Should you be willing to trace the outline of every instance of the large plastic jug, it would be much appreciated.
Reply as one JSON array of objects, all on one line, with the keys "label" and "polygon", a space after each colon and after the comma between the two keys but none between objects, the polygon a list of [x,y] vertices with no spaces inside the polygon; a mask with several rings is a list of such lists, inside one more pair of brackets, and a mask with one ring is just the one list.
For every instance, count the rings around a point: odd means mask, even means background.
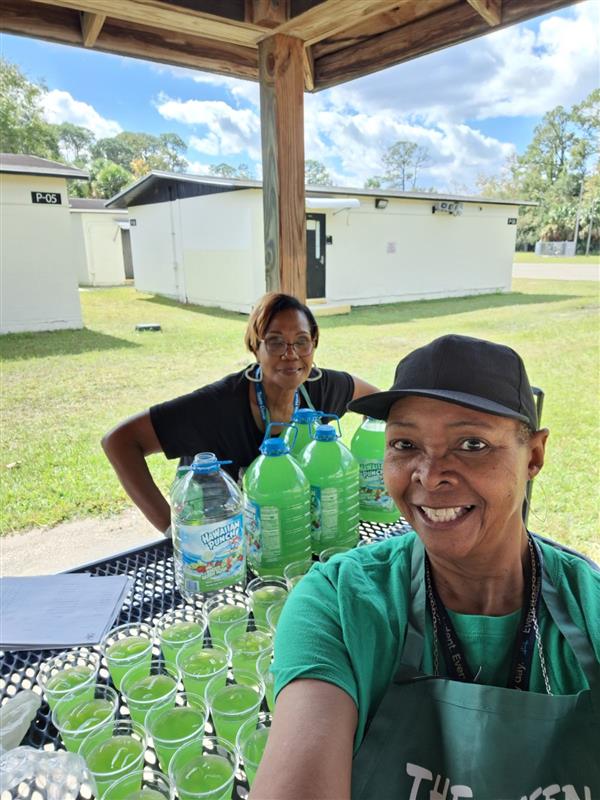
[{"label": "large plastic jug", "polygon": [[176,583],[181,594],[188,599],[196,595],[213,592],[245,580],[245,550],[243,532],[243,498],[240,490],[231,477],[220,468],[221,463],[213,453],[198,453],[186,474],[175,480],[171,490],[171,513]]},{"label": "large plastic jug", "polygon": [[302,470],[290,454],[290,449],[284,437],[270,437],[271,427],[281,427],[281,423],[267,426],[266,437],[261,446],[259,455],[246,471],[243,478],[244,498],[244,518],[248,560],[252,569],[260,575],[274,575],[283,576],[283,570],[289,563],[310,558],[311,552],[310,485]]},{"label": "large plastic jug", "polygon": [[338,420],[338,432],[331,424],[321,424],[313,428],[313,439],[300,454],[298,461],[310,483],[311,497],[311,509],[312,547],[314,553],[320,554],[322,550],[333,546],[352,547],[356,545],[359,535],[359,476],[358,463],[350,451],[340,440],[339,425]]},{"label": "large plastic jug", "polygon": [[355,432],[351,442],[351,451],[357,459],[359,466],[359,494],[360,520],[385,523],[395,523],[400,517],[400,513],[385,488],[383,477],[383,464],[385,448],[385,421],[374,419],[367,417]]},{"label": "large plastic jug", "polygon": [[294,413],[291,420],[292,425],[288,427],[284,434],[284,438],[290,449],[290,454],[297,459],[299,455],[306,445],[312,441],[311,434],[311,425],[315,424],[322,416],[323,413],[310,408],[299,408]]}]

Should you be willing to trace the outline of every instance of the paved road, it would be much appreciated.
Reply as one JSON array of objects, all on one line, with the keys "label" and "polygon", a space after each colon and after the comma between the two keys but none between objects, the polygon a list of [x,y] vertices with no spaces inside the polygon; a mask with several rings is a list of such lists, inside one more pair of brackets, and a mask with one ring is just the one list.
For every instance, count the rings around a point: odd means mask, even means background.
[{"label": "paved road", "polygon": [[573,280],[596,281],[600,281],[600,264],[554,263],[543,264],[537,263],[515,263],[513,266],[513,277],[535,279]]}]

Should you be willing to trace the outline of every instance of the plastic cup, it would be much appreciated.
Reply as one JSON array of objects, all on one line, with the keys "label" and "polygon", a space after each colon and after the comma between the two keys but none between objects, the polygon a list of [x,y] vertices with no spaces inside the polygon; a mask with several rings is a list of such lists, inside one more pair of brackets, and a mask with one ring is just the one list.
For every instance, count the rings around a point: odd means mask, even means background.
[{"label": "plastic cup", "polygon": [[250,600],[250,606],[253,613],[254,619],[258,625],[267,626],[267,611],[272,605],[284,603],[287,598],[288,591],[286,582],[282,577],[276,576],[264,576],[255,578],[248,583],[246,590]]},{"label": "plastic cup", "polygon": [[68,694],[77,695],[86,693],[89,697],[93,696],[92,687],[96,683],[101,660],[100,656],[97,652],[85,647],[81,647],[64,652],[42,664],[38,673],[37,681],[52,711],[56,704]]},{"label": "plastic cup", "polygon": [[199,608],[187,607],[176,609],[165,614],[157,621],[155,628],[156,637],[158,638],[166,664],[175,672],[177,654],[182,648],[195,641],[203,639],[207,626],[205,614]]},{"label": "plastic cup", "polygon": [[192,742],[181,747],[172,759],[169,770],[169,778],[176,796],[181,800],[231,800],[235,774],[239,765],[239,757],[234,744],[220,737],[206,737],[200,742]]},{"label": "plastic cup", "polygon": [[274,676],[270,669],[272,662],[272,652],[258,659],[257,664],[258,672],[265,686],[265,700],[268,708],[271,713],[274,709]]},{"label": "plastic cup", "polygon": [[176,667],[174,673],[161,659],[153,659],[150,663],[148,674],[143,664],[141,672],[139,666],[135,666],[126,673],[121,682],[121,692],[126,701],[132,719],[140,725],[144,725],[146,715],[150,709],[156,707],[171,706],[175,705],[175,697],[178,690],[179,674]]},{"label": "plastic cup", "polygon": [[195,642],[180,650],[177,659],[177,664],[182,677],[186,692],[204,697],[206,686],[211,679],[220,676],[225,686],[230,653],[227,647],[217,644],[204,648],[202,642]]},{"label": "plastic cup", "polygon": [[242,760],[248,783],[251,787],[264,752],[269,734],[272,721],[272,714],[265,712],[260,712],[257,721],[249,720],[242,725],[237,736],[236,745]]},{"label": "plastic cup", "polygon": [[233,625],[243,625],[247,622],[249,614],[249,599],[243,594],[237,593],[232,596],[218,595],[210,599],[205,606],[205,611],[212,644],[225,644],[225,632]]},{"label": "plastic cup", "polygon": [[[111,687],[101,684],[95,684],[90,688],[91,697],[86,689],[85,695],[71,694],[58,701],[52,713],[52,722],[58,731],[67,750],[77,753],[84,739],[92,733],[99,732],[102,728],[106,734],[107,725],[115,719],[118,708],[118,696],[116,691]],[[111,735],[108,731],[106,738]]]},{"label": "plastic cup", "polygon": [[337,546],[324,549],[319,555],[319,561],[322,563],[326,563],[329,559],[338,554],[344,553],[349,551],[354,548],[342,546]]},{"label": "plastic cup", "polygon": [[206,690],[206,699],[209,706],[212,720],[217,735],[231,742],[235,742],[237,734],[241,726],[248,720],[257,720],[261,704],[264,697],[264,684],[261,678],[254,672],[238,672],[235,676],[234,680],[223,686],[219,677],[209,681]]},{"label": "plastic cup", "polygon": [[239,626],[232,626],[226,633],[226,644],[231,652],[231,661],[234,674],[237,676],[238,672],[258,674],[257,660],[268,654],[272,654],[273,648],[272,630],[268,626],[258,625],[254,620],[249,620],[248,625],[243,628]]},{"label": "plastic cup", "polygon": [[111,630],[103,641],[103,650],[112,680],[116,688],[120,690],[122,680],[125,674],[134,667],[138,667],[142,671],[146,669],[148,673],[152,656],[154,637],[153,627],[140,621],[119,626]]},{"label": "plastic cup", "polygon": [[85,759],[94,784],[96,797],[104,799],[108,789],[118,780],[122,780],[121,794],[117,796],[117,800],[123,800],[129,794],[140,788],[147,740],[144,728],[131,719],[120,719],[106,726],[109,736],[100,738],[97,733],[92,733],[82,742],[79,752]]},{"label": "plastic cup", "polygon": [[171,760],[175,752],[182,746],[191,741],[201,741],[204,736],[204,730],[208,714],[207,704],[203,698],[182,692],[177,694],[174,706],[151,709],[146,716],[145,726],[148,733],[152,738],[161,769],[166,775]]},{"label": "plastic cup", "polygon": [[142,773],[140,787],[132,791],[130,789],[128,776],[119,779],[108,788],[104,796],[104,800],[169,800],[170,794],[170,782],[163,774],[155,770],[145,768]]},{"label": "plastic cup", "polygon": [[270,606],[267,610],[266,618],[268,627],[272,632],[273,635],[276,630],[278,622],[284,607],[285,602],[281,602],[283,603],[274,604]]},{"label": "plastic cup", "polygon": [[298,583],[308,572],[314,563],[310,558],[298,561],[292,562],[284,568],[284,577],[289,593]]}]

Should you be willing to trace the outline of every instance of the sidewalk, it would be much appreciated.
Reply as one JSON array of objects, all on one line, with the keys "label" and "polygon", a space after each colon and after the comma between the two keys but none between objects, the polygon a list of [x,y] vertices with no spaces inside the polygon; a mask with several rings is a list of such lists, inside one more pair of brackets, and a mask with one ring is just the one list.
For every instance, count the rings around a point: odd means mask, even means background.
[{"label": "sidewalk", "polygon": [[512,275],[518,278],[540,279],[600,281],[600,264],[583,264],[551,263],[546,264],[534,263],[514,263]]}]

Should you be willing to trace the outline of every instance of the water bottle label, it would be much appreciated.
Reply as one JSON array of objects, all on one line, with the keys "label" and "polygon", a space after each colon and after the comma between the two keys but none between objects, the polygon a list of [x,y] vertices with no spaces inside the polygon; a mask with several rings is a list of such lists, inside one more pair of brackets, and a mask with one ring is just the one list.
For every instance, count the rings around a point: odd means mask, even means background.
[{"label": "water bottle label", "polygon": [[318,544],[327,544],[335,541],[338,534],[338,490],[332,487],[324,488],[317,486],[311,486],[311,522],[312,534],[314,541]]},{"label": "water bottle label", "polygon": [[278,507],[262,506],[245,496],[244,507],[244,523],[248,552],[248,557],[251,563],[260,565],[263,552],[268,554],[269,559],[279,557],[281,553],[281,532],[280,515]]},{"label": "water bottle label", "polygon": [[385,489],[383,477],[383,461],[379,460],[361,460],[359,463],[359,502],[362,509],[368,510],[395,511],[395,506],[393,500],[387,493]]},{"label": "water bottle label", "polygon": [[187,580],[194,584],[193,590],[209,591],[214,588],[232,584],[243,578],[245,570],[245,554],[243,532],[243,518],[241,513],[224,521],[199,525],[177,525],[177,534]]}]

